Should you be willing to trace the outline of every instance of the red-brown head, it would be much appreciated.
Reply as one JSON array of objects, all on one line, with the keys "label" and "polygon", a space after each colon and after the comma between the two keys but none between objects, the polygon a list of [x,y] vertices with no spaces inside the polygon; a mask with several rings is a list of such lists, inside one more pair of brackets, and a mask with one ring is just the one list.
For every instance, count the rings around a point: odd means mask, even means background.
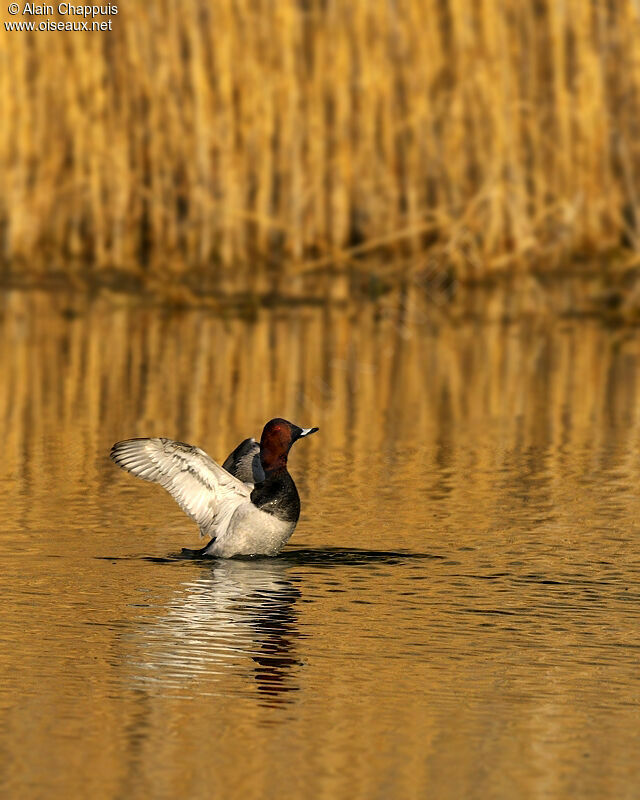
[{"label": "red-brown head", "polygon": [[319,430],[317,427],[304,429],[282,418],[274,418],[267,423],[263,430],[260,443],[260,458],[262,466],[265,472],[286,468],[288,452],[295,441]]}]

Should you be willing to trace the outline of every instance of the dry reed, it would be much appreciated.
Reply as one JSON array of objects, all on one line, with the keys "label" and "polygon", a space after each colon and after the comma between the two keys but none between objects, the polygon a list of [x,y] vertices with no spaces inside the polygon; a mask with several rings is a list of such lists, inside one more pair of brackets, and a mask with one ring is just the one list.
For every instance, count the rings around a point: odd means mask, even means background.
[{"label": "dry reed", "polygon": [[185,284],[196,292],[266,288],[277,278],[299,287],[318,268],[375,254],[414,266],[429,248],[463,280],[481,278],[493,270],[543,264],[556,267],[575,255],[639,244],[639,176],[640,6],[630,0],[589,3],[584,0],[396,0],[374,3],[363,0],[189,0],[183,3],[128,1],[114,18],[112,32],[97,33],[0,32],[0,251],[6,275],[62,275],[79,280],[129,276],[133,286]]}]

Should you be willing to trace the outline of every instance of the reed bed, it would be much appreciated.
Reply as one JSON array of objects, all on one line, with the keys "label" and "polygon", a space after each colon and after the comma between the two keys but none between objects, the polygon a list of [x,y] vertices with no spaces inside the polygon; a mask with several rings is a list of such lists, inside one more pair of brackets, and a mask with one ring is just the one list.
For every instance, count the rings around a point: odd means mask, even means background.
[{"label": "reed bed", "polygon": [[127,1],[112,18],[111,33],[0,32],[0,250],[5,276],[100,281],[136,288],[184,285],[195,294],[266,289],[275,283],[288,288],[314,287],[318,272],[371,263],[376,271],[412,272],[424,267],[426,252],[461,281],[482,279],[498,270],[559,269],[575,257],[637,248],[640,234],[640,136],[640,6],[632,0],[593,3],[577,0],[394,0],[373,3],[366,0],[188,0],[184,3]]}]

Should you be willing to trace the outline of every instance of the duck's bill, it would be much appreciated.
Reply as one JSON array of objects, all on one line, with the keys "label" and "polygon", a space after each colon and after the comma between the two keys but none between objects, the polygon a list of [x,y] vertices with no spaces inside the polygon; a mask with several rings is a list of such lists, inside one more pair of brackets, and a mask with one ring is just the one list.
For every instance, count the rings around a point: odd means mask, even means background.
[{"label": "duck's bill", "polygon": [[308,435],[312,434],[318,431],[320,429],[317,427],[311,427],[313,428],[301,429],[301,432],[299,436],[301,438]]}]

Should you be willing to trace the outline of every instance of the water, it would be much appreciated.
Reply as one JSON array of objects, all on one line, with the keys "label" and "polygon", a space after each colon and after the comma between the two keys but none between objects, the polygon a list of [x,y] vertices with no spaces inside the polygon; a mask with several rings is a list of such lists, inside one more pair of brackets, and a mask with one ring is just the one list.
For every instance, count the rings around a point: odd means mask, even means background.
[{"label": "water", "polygon": [[[0,417],[2,429],[0,672],[0,783],[4,797],[179,798],[239,797],[388,798],[635,797],[640,776],[640,640],[639,443],[640,340],[634,329],[608,329],[595,322],[542,319],[503,324],[471,318],[453,323],[437,309],[399,306],[260,310],[253,319],[218,318],[205,310],[172,313],[144,306],[79,305],[53,297],[15,294],[4,297],[0,320]],[[119,471],[106,457],[114,440],[137,435],[165,435],[199,444],[219,460],[245,435],[257,435],[264,421],[278,414],[321,431],[295,446],[289,463],[304,504],[301,522],[285,552],[276,559],[201,562],[178,559],[180,547],[198,547],[197,530],[162,490]]]}]

